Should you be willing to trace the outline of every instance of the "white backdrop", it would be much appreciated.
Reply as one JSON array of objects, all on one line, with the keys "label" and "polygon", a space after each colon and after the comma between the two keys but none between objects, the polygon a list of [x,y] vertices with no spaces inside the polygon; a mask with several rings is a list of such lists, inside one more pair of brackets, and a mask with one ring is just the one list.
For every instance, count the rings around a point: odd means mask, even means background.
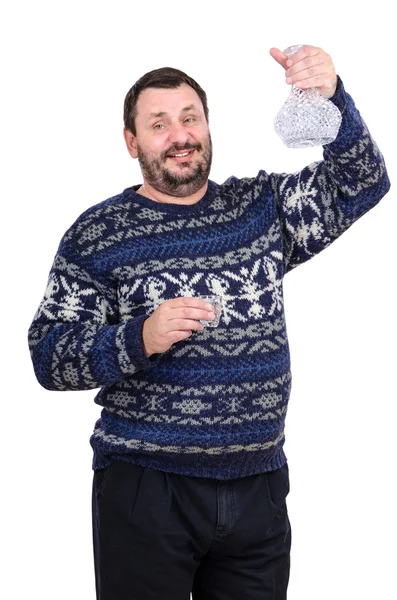
[{"label": "white backdrop", "polygon": [[[61,236],[84,209],[141,181],[138,164],[129,157],[122,138],[122,109],[125,92],[147,70],[172,65],[191,74],[207,90],[214,150],[212,178],[220,183],[230,175],[253,176],[261,167],[269,171],[295,171],[321,157],[321,150],[288,150],[273,132],[273,118],[288,94],[283,71],[268,54],[269,47],[305,43],[323,46],[333,57],[335,65],[384,154],[392,181],[396,179],[395,153],[396,129],[395,41],[390,2],[379,0],[369,9],[359,2],[307,0],[303,2],[182,2],[27,1],[13,1],[0,14],[2,69],[2,227],[2,403],[1,452],[2,459],[1,536],[3,572],[0,583],[0,596],[8,600],[36,597],[45,600],[95,599],[90,520],[91,450],[88,440],[100,410],[93,402],[94,392],[47,392],[36,383],[27,347],[26,333],[46,286],[47,276]],[[397,495],[395,481],[397,396],[394,379],[396,352],[396,312],[395,271],[396,206],[393,188],[386,198],[321,255],[292,272],[285,280],[285,302],[292,357],[293,387],[286,429],[291,481],[289,508],[293,531],[292,567],[289,596],[293,600],[391,599],[397,597],[396,577]]]}]

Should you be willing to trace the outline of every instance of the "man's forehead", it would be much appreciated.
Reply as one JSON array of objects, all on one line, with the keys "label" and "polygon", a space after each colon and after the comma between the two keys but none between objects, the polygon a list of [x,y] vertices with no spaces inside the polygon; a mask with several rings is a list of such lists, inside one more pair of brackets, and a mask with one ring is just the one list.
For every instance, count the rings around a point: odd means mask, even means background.
[{"label": "man's forehead", "polygon": [[183,84],[176,88],[154,88],[152,87],[144,89],[139,96],[137,104],[137,115],[141,114],[145,119],[150,115],[154,115],[163,116],[171,112],[180,112],[190,110],[202,110],[202,103],[197,93],[188,84]]}]

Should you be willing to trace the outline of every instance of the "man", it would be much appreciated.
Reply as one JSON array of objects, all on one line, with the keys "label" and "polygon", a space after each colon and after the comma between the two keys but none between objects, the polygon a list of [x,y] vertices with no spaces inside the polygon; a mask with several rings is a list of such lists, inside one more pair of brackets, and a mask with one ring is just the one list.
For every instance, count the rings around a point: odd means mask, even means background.
[{"label": "man", "polygon": [[[291,176],[265,173],[242,180],[231,178],[220,186],[209,180],[212,153],[206,94],[194,80],[178,70],[166,68],[147,73],[130,89],[124,102],[125,140],[130,155],[139,160],[144,182],[86,211],[64,235],[51,272],[47,291],[30,329],[31,352],[38,381],[49,390],[100,389],[95,401],[104,407],[91,439],[94,452],[93,526],[97,597],[101,600],[188,600],[191,591],[195,600],[285,599],[289,574],[290,528],[287,514],[288,470],[283,450],[284,424],[290,390],[290,365],[283,306],[282,282],[284,274],[321,251],[382,198],[390,187],[383,160],[337,74],[328,53],[306,45],[290,58],[273,48],[270,55],[286,70],[287,82],[302,88],[315,87],[339,107],[343,117],[337,140],[324,147],[324,159]],[[214,309],[200,295],[219,295],[224,303],[219,327],[207,327],[214,318]]]}]

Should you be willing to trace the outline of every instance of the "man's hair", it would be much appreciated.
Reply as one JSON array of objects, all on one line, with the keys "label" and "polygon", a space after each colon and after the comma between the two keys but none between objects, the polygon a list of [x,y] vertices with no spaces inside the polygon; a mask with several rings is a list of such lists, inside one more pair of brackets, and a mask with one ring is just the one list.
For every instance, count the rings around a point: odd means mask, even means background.
[{"label": "man's hair", "polygon": [[127,93],[124,103],[124,127],[129,130],[136,136],[135,120],[137,112],[137,103],[139,96],[144,89],[151,88],[174,89],[179,87],[184,84],[189,85],[198,95],[202,103],[207,123],[209,113],[206,94],[196,81],[183,72],[177,69],[169,67],[166,67],[154,70],[147,73],[138,80]]}]

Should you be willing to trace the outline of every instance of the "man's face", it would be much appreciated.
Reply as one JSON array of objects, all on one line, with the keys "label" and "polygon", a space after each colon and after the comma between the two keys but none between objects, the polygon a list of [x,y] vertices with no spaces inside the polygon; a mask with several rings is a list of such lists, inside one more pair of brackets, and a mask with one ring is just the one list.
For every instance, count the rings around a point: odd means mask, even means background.
[{"label": "man's face", "polygon": [[[202,188],[207,182],[210,170],[212,157],[212,145],[208,125],[200,98],[190,86],[184,84],[175,89],[146,88],[140,95],[137,104],[137,115],[135,121],[136,135],[126,131],[126,142],[131,155],[138,158],[145,182],[151,185],[154,189],[171,196],[184,197],[193,194]],[[130,144],[127,137],[130,136]]]}]

